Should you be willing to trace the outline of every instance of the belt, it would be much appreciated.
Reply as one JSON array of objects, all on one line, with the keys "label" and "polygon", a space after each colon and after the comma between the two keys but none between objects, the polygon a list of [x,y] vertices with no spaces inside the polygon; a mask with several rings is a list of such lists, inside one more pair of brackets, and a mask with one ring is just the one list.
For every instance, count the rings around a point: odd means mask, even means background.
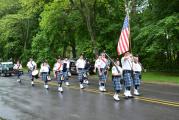
[{"label": "belt", "polygon": [[101,71],[106,71],[106,69],[104,68],[100,68]]},{"label": "belt", "polygon": [[114,78],[118,78],[122,76],[120,75],[116,75],[118,76],[111,76]]},{"label": "belt", "polygon": [[131,70],[123,70],[123,73],[131,73],[133,71]]},{"label": "belt", "polygon": [[142,73],[139,71],[134,71],[134,73]]},{"label": "belt", "polygon": [[42,72],[42,74],[47,74],[49,72]]},{"label": "belt", "polygon": [[78,68],[78,70],[84,70],[84,68]]}]

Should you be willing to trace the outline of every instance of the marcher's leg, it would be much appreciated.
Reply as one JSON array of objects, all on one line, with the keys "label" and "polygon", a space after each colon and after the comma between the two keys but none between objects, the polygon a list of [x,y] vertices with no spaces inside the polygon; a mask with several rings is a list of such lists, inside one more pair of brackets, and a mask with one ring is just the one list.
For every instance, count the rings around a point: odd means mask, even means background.
[{"label": "marcher's leg", "polygon": [[136,73],[135,75],[134,73],[134,95],[138,95],[136,96],[141,95],[139,93],[140,79],[140,73]]},{"label": "marcher's leg", "polygon": [[57,74],[58,87],[58,91],[61,92],[63,92],[62,83],[63,83],[62,80],[62,75],[59,71]]}]

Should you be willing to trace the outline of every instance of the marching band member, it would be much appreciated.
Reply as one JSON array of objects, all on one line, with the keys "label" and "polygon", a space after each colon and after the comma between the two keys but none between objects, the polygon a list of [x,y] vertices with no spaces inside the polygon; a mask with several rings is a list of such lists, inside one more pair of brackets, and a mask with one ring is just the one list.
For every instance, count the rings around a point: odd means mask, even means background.
[{"label": "marching band member", "polygon": [[58,87],[59,85],[58,90],[59,92],[63,92],[62,83],[64,79],[62,69],[63,71],[63,63],[59,57],[58,56],[57,62],[55,64],[53,69],[54,73],[54,78],[56,78],[58,83]]},{"label": "marching band member", "polygon": [[102,87],[101,86],[100,74],[99,70],[100,71],[101,60],[101,56],[99,55],[95,62],[95,66],[94,64],[95,67],[94,72],[98,71],[97,72],[99,77],[99,90],[102,91],[103,91]]},{"label": "marching band member", "polygon": [[66,56],[65,59],[63,61],[63,71],[64,81],[67,86],[69,86],[70,85],[68,81],[69,80],[68,75],[68,74],[70,71],[69,72],[70,62]]},{"label": "marching band member", "polygon": [[104,65],[105,65],[104,69],[102,66],[102,68],[104,72],[105,78],[104,82],[104,86],[103,91],[107,91],[106,90],[105,86],[108,75],[108,71],[110,67],[109,68],[110,61],[108,61],[108,59],[106,57],[105,52],[104,54],[105,50],[102,54],[102,58],[101,59]]},{"label": "marching band member", "polygon": [[90,63],[88,59],[86,57],[86,62],[84,70],[85,70],[84,77],[84,83],[88,85],[89,84],[88,75],[89,75]]},{"label": "marching band member", "polygon": [[80,82],[80,88],[83,89],[84,87],[83,82],[84,78],[83,74],[86,72],[84,70],[86,62],[85,61],[83,58],[83,54],[81,54],[80,57],[76,62],[76,67],[78,75],[78,79]]},{"label": "marching band member", "polygon": [[15,71],[17,75],[17,82],[21,83],[19,82],[21,82],[21,78],[20,77],[22,74],[22,65],[21,65],[19,60],[17,60],[17,61],[13,68]]},{"label": "marching band member", "polygon": [[105,57],[105,53],[100,54],[103,56],[99,56],[97,60],[95,62],[95,68],[97,68],[99,77],[99,82],[100,80],[99,85],[99,90],[105,92],[106,90],[105,85],[107,78],[107,74],[108,64],[107,66],[108,62],[108,61]]},{"label": "marching band member", "polygon": [[115,92],[114,97],[113,95],[114,100],[119,101],[120,100],[119,95],[119,94],[122,89],[121,82],[120,83],[122,74],[122,68],[118,65],[120,65],[119,59],[118,61],[117,59],[112,68],[112,79],[114,87]]},{"label": "marching band member", "polygon": [[[93,72],[96,73],[97,71],[98,75],[99,76],[98,68],[100,67],[100,62],[101,58],[100,54],[99,57],[97,54],[94,66],[94,68]],[[100,78],[99,81],[99,87],[101,83],[100,82]],[[99,89],[100,91],[100,86]]]},{"label": "marching band member", "polygon": [[43,66],[44,62],[45,62],[49,69],[49,74],[48,72],[49,76],[51,71],[50,65],[49,65],[47,60],[46,60],[41,64],[41,68]]},{"label": "marching band member", "polygon": [[34,86],[34,76],[32,74],[33,71],[37,69],[37,64],[32,60],[34,59],[30,58],[28,63],[27,64],[28,69],[30,78],[31,78],[31,85]]},{"label": "marching band member", "polygon": [[41,65],[40,72],[41,73],[39,73],[41,77],[44,82],[44,86],[47,90],[48,88],[48,78],[47,80],[49,73],[49,68],[50,68],[47,62],[48,61],[44,61]]},{"label": "marching band member", "polygon": [[140,95],[138,89],[139,91],[139,88],[141,80],[141,75],[142,67],[140,63],[139,62],[138,57],[134,57],[133,69],[134,79],[133,77],[134,87],[134,95],[138,95],[136,96]]},{"label": "marching band member", "polygon": [[131,91],[132,81],[132,63],[133,65],[132,61],[133,63],[132,59],[132,55],[128,52],[127,52],[125,53],[124,54],[124,55],[121,60],[122,67],[123,71],[123,77],[125,84],[124,83],[125,89],[124,94],[126,98],[128,98],[132,97]]}]

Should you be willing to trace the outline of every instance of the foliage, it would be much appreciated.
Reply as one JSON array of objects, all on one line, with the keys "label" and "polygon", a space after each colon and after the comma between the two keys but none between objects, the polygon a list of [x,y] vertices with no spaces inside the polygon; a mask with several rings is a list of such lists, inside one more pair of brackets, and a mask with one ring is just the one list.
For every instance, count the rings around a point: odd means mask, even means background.
[{"label": "foliage", "polygon": [[[121,1],[123,0],[0,0],[0,7],[0,57],[5,60],[12,58],[14,60],[21,59],[24,65],[27,62],[28,58],[32,56],[40,64],[45,58],[52,64],[53,64],[57,56],[66,56],[72,58],[77,58],[80,53],[84,53],[86,57],[93,59],[97,53],[99,53],[104,50],[112,57],[117,57],[116,47],[123,23],[125,15],[125,1],[129,2],[130,0]],[[130,21],[132,52],[134,55],[138,54],[144,67],[148,69],[165,70],[171,70],[175,71],[179,66],[179,43],[178,39],[179,23],[179,15],[178,11],[177,0],[168,1],[158,0],[131,0],[132,10],[130,16]]]}]

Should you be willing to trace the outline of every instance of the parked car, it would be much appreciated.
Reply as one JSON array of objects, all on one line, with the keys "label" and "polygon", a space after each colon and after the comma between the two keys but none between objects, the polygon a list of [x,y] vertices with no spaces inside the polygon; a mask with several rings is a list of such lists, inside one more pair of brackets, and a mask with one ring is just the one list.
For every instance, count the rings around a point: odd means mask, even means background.
[{"label": "parked car", "polygon": [[11,76],[12,75],[14,71],[13,70],[13,65],[14,67],[13,62],[1,62],[0,65],[0,75],[3,76],[7,76],[7,75]]}]

